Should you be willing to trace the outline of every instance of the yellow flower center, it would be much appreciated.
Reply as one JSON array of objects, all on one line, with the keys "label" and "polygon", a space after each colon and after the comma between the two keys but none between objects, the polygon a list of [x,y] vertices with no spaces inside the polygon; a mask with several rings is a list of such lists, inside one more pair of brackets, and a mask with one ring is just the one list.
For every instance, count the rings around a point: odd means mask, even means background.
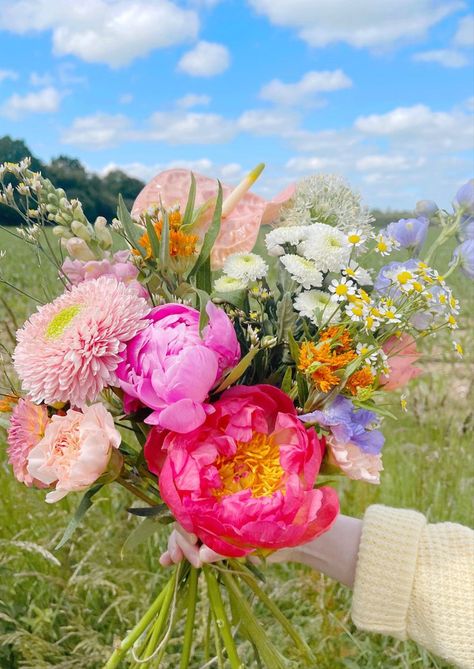
[{"label": "yellow flower center", "polygon": [[338,295],[344,295],[348,292],[348,288],[347,285],[343,284],[338,284],[335,289],[335,293]]},{"label": "yellow flower center", "polygon": [[397,279],[400,284],[403,285],[405,284],[412,279],[412,275],[411,272],[405,270],[397,274]]},{"label": "yellow flower center", "polygon": [[244,490],[250,489],[253,497],[270,496],[281,487],[284,471],[281,465],[279,447],[269,435],[258,433],[253,433],[251,440],[247,442],[236,441],[237,449],[235,455],[228,457],[220,455],[215,464],[222,482],[222,487],[213,489],[214,497],[219,498],[234,494]]},{"label": "yellow flower center", "polygon": [[385,241],[380,240],[377,245],[377,250],[380,252],[385,252],[388,250],[388,246]]},{"label": "yellow flower center", "polygon": [[81,309],[81,305],[73,305],[65,308],[55,315],[48,325],[45,334],[48,339],[55,339],[59,338]]},{"label": "yellow flower center", "polygon": [[352,234],[348,236],[348,241],[352,244],[356,244],[360,242],[361,240],[361,236],[357,234]]}]

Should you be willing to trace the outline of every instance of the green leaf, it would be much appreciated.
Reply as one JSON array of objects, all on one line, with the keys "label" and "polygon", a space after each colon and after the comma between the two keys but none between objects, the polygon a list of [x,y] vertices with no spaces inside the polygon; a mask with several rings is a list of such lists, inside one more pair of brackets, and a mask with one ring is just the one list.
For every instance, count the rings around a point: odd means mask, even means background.
[{"label": "green leaf", "polygon": [[279,341],[283,341],[289,338],[289,334],[292,330],[297,320],[297,316],[293,307],[293,303],[290,292],[286,292],[281,300],[277,305],[277,311],[278,329],[277,333]]},{"label": "green leaf", "polygon": [[216,303],[219,301],[228,303],[236,307],[241,310],[244,310],[247,294],[247,290],[243,289],[244,290],[231,291],[224,293],[220,292],[216,292],[211,295],[215,298]]},{"label": "green leaf", "polygon": [[216,393],[221,392],[234,383],[242,376],[250,365],[260,349],[256,348],[253,348],[241,359],[237,366],[232,369],[230,373],[226,376],[218,387],[214,392]]},{"label": "green leaf", "polygon": [[163,513],[169,513],[169,509],[166,504],[162,503],[155,506],[149,507],[131,507],[126,510],[133,515],[143,517],[155,517],[163,515]]},{"label": "green leaf", "polygon": [[118,201],[117,217],[123,225],[126,233],[134,247],[144,256],[144,250],[139,241],[140,236],[135,223],[132,218],[125,204],[121,194],[119,194]]},{"label": "green leaf", "polygon": [[195,278],[196,285],[198,289],[205,291],[210,294],[212,289],[210,258],[208,258],[196,273]]},{"label": "green leaf", "polygon": [[299,361],[299,347],[295,339],[292,331],[290,330],[288,333],[288,344],[291,356],[297,365],[298,365]]},{"label": "green leaf", "polygon": [[303,407],[307,399],[309,394],[307,382],[305,378],[301,373],[297,372],[296,379],[297,383],[298,395],[298,400],[301,407]]},{"label": "green leaf", "polygon": [[281,390],[286,393],[289,394],[290,391],[292,386],[292,367],[288,366],[286,369],[281,385]]},{"label": "green leaf", "polygon": [[207,305],[210,300],[210,295],[205,291],[198,288],[194,289],[198,296],[199,300],[200,317],[199,322],[199,332],[201,333],[204,328],[205,328],[209,321],[209,317],[206,310]]},{"label": "green leaf", "polygon": [[148,216],[146,216],[145,220],[148,237],[150,241],[153,256],[156,260],[160,258],[160,242],[157,235],[155,228]]},{"label": "green leaf", "polygon": [[219,180],[218,183],[218,193],[214,212],[211,224],[204,238],[200,253],[190,273],[190,277],[195,275],[210,257],[211,252],[220,230],[221,222],[222,205],[223,197],[222,186]]},{"label": "green leaf", "polygon": [[121,552],[121,556],[123,559],[124,554],[144,542],[160,528],[160,525],[155,518],[146,518],[138,525],[137,525],[127,538],[122,547]]},{"label": "green leaf", "polygon": [[166,269],[169,263],[169,219],[167,214],[163,209],[162,216],[162,228],[159,260],[160,258],[160,269],[162,270]]},{"label": "green leaf", "polygon": [[80,523],[83,517],[93,503],[92,498],[103,486],[101,483],[93,486],[86,491],[77,509],[66,528],[60,541],[54,549],[58,550],[64,546],[70,539]]},{"label": "green leaf", "polygon": [[181,226],[182,228],[191,224],[192,222],[194,210],[196,193],[196,181],[193,173],[191,171],[191,181],[189,193],[187,202]]}]

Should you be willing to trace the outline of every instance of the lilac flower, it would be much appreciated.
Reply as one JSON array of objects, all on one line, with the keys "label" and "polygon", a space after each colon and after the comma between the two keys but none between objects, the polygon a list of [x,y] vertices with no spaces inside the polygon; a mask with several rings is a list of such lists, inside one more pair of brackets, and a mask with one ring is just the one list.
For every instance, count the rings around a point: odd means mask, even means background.
[{"label": "lilac flower", "polygon": [[466,214],[461,217],[460,227],[459,232],[459,237],[461,241],[469,239],[474,239],[474,212],[471,214]]},{"label": "lilac flower", "polygon": [[391,297],[394,298],[400,295],[400,290],[395,286],[391,285],[392,281],[387,275],[393,273],[391,272],[397,269],[403,267],[409,270],[414,270],[418,268],[420,260],[413,258],[403,262],[391,262],[381,268],[377,277],[374,283],[374,288],[378,293],[387,294]]},{"label": "lilac flower", "polygon": [[400,219],[399,221],[390,223],[387,227],[386,231],[388,235],[396,240],[402,248],[413,249],[419,250],[425,241],[427,234],[429,223],[428,218],[424,217],[418,217],[420,218]]},{"label": "lilac flower", "polygon": [[355,409],[350,399],[338,396],[330,406],[324,410],[317,410],[311,413],[300,416],[301,420],[307,423],[317,423],[322,426],[329,429],[335,441],[341,444],[353,444],[366,453],[374,455],[379,454],[384,443],[384,437],[381,431],[371,427],[376,421],[376,414],[372,411],[361,409]]},{"label": "lilac flower", "polygon": [[463,185],[458,191],[456,195],[454,203],[456,208],[461,208],[467,212],[474,214],[474,179],[471,179]]},{"label": "lilac flower", "polygon": [[474,279],[474,239],[467,239],[454,250],[452,262],[456,262],[459,258],[459,265],[461,269],[469,278]]},{"label": "lilac flower", "polygon": [[424,217],[429,219],[436,214],[439,208],[435,202],[430,200],[421,200],[416,203],[415,213],[417,217]]}]

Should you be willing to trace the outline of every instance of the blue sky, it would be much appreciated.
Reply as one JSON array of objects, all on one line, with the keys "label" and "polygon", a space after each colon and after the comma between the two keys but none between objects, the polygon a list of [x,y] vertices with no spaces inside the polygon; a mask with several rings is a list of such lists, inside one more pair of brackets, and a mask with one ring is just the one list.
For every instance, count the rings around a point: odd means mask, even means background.
[{"label": "blue sky", "polygon": [[254,165],[263,160],[268,166],[256,190],[271,197],[289,183],[314,172],[341,173],[358,189],[370,206],[412,208],[417,199],[432,199],[447,207],[458,186],[473,175],[474,79],[473,69],[474,19],[469,4],[461,0],[95,0],[69,4],[52,0],[0,0],[0,133],[23,139],[44,161],[61,153],[79,157],[88,168],[101,173],[116,166],[145,180],[166,167],[180,165],[235,183]]}]

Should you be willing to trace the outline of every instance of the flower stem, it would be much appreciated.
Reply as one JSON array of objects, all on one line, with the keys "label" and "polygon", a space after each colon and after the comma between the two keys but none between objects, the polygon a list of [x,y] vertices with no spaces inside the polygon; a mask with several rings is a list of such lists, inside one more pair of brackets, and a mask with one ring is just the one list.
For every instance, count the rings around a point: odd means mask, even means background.
[{"label": "flower stem", "polygon": [[180,664],[180,669],[188,669],[192,646],[194,624],[197,599],[197,591],[199,574],[199,570],[192,567],[190,572],[188,589],[187,606],[187,613],[183,641],[182,654]]},{"label": "flower stem", "polygon": [[231,669],[242,669],[242,665],[238,656],[229,621],[226,613],[218,584],[215,576],[211,567],[205,565],[203,568],[207,584],[210,603],[213,611],[216,624],[225,646],[230,664]]}]

